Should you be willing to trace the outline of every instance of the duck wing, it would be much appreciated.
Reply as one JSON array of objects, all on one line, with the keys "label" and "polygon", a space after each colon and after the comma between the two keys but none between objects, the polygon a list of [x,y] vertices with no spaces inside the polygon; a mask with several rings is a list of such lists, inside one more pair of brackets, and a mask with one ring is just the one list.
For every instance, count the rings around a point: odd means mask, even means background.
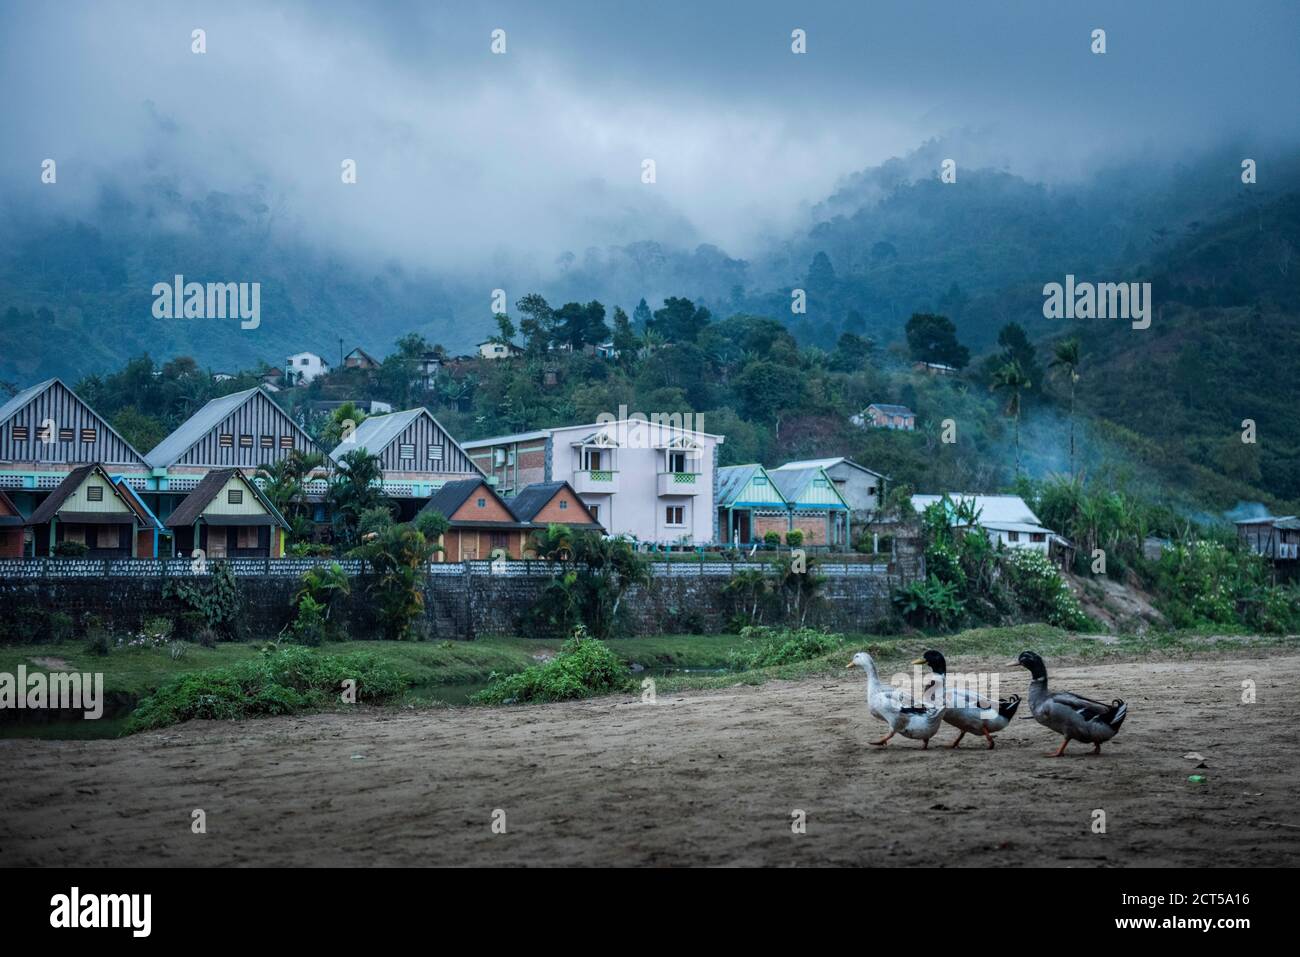
[{"label": "duck wing", "polygon": [[1101,720],[1108,723],[1121,712],[1126,709],[1124,703],[1118,700],[1110,704],[1106,704],[1101,702],[1068,692],[1055,692],[1050,695],[1050,699],[1054,705],[1068,708],[1078,714],[1081,719],[1086,722],[1097,720]]}]

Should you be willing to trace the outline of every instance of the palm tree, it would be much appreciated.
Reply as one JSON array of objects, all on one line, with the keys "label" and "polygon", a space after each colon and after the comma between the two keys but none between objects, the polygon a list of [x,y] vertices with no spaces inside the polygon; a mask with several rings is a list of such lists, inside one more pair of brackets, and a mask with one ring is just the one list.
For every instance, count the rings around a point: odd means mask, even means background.
[{"label": "palm tree", "polygon": [[1049,364],[1049,368],[1060,368],[1070,379],[1070,471],[1072,477],[1075,473],[1075,412],[1076,384],[1080,377],[1078,371],[1080,360],[1080,342],[1076,337],[1057,343],[1055,348],[1054,357]]},{"label": "palm tree", "polygon": [[1016,476],[1020,478],[1021,468],[1020,417],[1022,393],[1032,385],[1017,360],[1012,359],[993,373],[991,388],[996,391],[1005,391],[1011,394],[1005,411],[1014,417],[1016,453]]}]

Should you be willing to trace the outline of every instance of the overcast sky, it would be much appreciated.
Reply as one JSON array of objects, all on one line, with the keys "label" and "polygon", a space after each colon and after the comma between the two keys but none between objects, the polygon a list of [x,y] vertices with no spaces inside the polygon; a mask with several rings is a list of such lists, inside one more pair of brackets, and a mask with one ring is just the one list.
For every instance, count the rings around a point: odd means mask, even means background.
[{"label": "overcast sky", "polygon": [[[859,0],[841,3],[692,0],[484,3],[0,2],[0,201],[31,195],[45,157],[59,160],[58,204],[88,209],[105,178],[129,188],[156,170],[176,175],[183,191],[240,190],[261,181],[280,197],[291,220],[320,241],[430,265],[467,267],[504,254],[551,258],[561,250],[648,238],[681,243],[714,242],[735,255],[753,254],[765,233],[795,229],[846,174],[906,153],[929,138],[951,136],[963,166],[999,165],[1041,180],[1074,177],[1100,162],[1139,155],[1171,160],[1233,137],[1288,144],[1300,135],[1300,4],[1292,2],[946,2]],[[358,161],[359,183],[345,188],[338,175],[343,158]],[[1106,29],[1108,53],[1095,56],[1089,48],[1092,29]],[[507,54],[490,53],[490,32],[506,30]],[[207,54],[190,53],[194,28],[207,30]],[[794,28],[807,30],[807,54],[790,52]],[[640,183],[645,157],[657,162],[657,184]]]}]

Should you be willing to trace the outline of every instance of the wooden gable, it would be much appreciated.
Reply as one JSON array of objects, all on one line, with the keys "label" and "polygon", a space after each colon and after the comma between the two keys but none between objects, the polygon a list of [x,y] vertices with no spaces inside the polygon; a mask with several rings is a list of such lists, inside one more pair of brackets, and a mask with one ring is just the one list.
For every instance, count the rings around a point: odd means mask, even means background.
[{"label": "wooden gable", "polygon": [[194,442],[174,463],[178,466],[254,469],[261,465],[283,461],[294,449],[305,455],[318,454],[323,450],[260,388],[213,427],[196,438]]},{"label": "wooden gable", "polygon": [[483,473],[465,451],[427,410],[423,410],[378,451],[371,449],[372,454],[378,454],[383,471],[435,473],[441,475],[463,474],[477,476]]},{"label": "wooden gable", "polygon": [[0,423],[0,462],[76,465],[100,462],[110,465],[147,468],[144,458],[99,415],[57,378],[30,390],[31,394]]}]

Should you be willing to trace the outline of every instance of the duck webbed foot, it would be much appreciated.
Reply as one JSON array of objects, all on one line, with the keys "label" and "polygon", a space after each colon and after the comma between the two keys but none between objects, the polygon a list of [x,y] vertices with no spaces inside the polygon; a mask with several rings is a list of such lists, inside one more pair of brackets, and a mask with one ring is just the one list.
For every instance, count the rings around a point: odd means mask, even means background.
[{"label": "duck webbed foot", "polygon": [[891,731],[888,735],[877,741],[870,742],[871,745],[876,746],[886,746],[889,740],[893,737],[896,732]]},{"label": "duck webbed foot", "polygon": [[1055,753],[1047,755],[1051,757],[1059,757],[1063,755],[1070,740],[1067,736],[1063,741],[1059,749]]},{"label": "duck webbed foot", "polygon": [[959,745],[966,732],[962,730],[957,737],[949,747],[951,749],[956,749]]},{"label": "duck webbed foot", "polygon": [[987,742],[988,749],[992,750],[995,746],[994,739],[986,727],[983,732]]}]

